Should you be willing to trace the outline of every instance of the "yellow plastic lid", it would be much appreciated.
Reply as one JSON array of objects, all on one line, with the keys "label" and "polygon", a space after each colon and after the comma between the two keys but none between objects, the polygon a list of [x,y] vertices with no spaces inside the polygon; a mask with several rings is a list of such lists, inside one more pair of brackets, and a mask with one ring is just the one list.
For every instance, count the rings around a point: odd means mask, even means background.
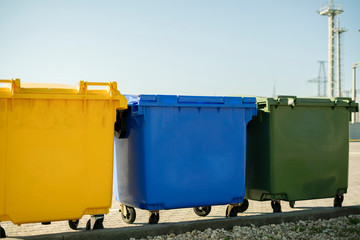
[{"label": "yellow plastic lid", "polygon": [[[118,99],[123,97],[117,89],[117,82],[94,82],[80,81],[78,86],[73,86],[61,84],[39,83],[25,83],[21,84],[19,79],[12,79],[10,80],[0,80],[0,82],[3,86],[0,85],[0,98],[35,98],[58,99],[84,99],[88,98],[95,99],[106,99],[113,98]],[[96,89],[99,87],[101,89]]]}]

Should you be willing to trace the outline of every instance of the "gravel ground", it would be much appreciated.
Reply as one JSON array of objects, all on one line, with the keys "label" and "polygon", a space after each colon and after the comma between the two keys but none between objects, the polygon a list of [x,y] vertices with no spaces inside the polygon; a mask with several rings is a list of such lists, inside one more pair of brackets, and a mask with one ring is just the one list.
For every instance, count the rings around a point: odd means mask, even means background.
[{"label": "gravel ground", "polygon": [[[209,228],[202,232],[196,230],[182,234],[177,235],[173,234],[164,235],[160,236],[143,238],[142,240],[152,239],[157,240],[166,239],[170,240],[183,239],[222,239],[226,240],[237,239],[315,239],[324,240],[331,239],[353,239],[360,240],[360,215],[351,215],[346,217],[341,217],[328,220],[306,221],[301,221],[292,223],[274,224],[257,227],[253,225],[248,227],[234,226],[233,229],[228,231],[223,229],[219,229],[213,230]],[[129,240],[135,240],[133,237]]]}]

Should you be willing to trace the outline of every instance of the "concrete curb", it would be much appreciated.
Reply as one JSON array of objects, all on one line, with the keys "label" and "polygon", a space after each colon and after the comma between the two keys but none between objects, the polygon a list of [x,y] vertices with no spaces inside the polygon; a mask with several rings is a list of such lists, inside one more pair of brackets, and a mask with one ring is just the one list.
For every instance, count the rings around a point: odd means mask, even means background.
[{"label": "concrete curb", "polygon": [[208,228],[215,229],[223,228],[229,230],[233,228],[233,226],[250,226],[250,224],[257,226],[272,224],[278,224],[288,222],[323,219],[327,219],[356,214],[360,214],[360,205],[356,206],[337,208],[314,208],[308,210],[271,214],[258,215],[254,216],[247,216],[232,218],[193,221],[189,222],[173,223],[162,223],[155,225],[147,225],[136,227],[131,227],[111,229],[98,230],[56,234],[35,236],[16,239],[23,239],[38,240],[42,239],[57,240],[74,240],[87,239],[91,240],[96,239],[103,239],[114,240],[134,238],[146,238],[146,236],[153,236],[171,234],[169,233],[180,234],[196,230],[204,230]]}]

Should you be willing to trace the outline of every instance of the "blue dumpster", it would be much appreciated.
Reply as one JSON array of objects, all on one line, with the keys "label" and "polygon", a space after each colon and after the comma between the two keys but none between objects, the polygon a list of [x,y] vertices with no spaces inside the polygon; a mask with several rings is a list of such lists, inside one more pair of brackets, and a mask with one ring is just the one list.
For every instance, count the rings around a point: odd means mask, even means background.
[{"label": "blue dumpster", "polygon": [[142,95],[138,98],[132,98],[126,111],[118,111],[115,129],[115,140],[116,154],[114,166],[114,195],[120,204],[123,220],[128,223],[132,223],[135,219],[136,215],[134,208],[146,209],[150,211],[149,223],[156,223],[160,220],[158,210],[193,207],[196,214],[200,216],[206,216],[210,211],[212,205],[231,204],[230,208],[242,203],[245,193],[246,135],[247,124],[256,114],[256,99],[248,97],[215,97],[160,95]]}]

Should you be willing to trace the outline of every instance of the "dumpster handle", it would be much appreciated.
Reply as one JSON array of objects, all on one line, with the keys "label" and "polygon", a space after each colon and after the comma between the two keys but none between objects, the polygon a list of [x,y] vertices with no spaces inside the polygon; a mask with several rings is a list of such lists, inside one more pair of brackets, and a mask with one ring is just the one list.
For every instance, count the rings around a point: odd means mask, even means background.
[{"label": "dumpster handle", "polygon": [[339,100],[344,100],[349,102],[350,103],[351,103],[352,99],[348,97],[336,97],[335,99],[335,103],[336,105]]},{"label": "dumpster handle", "polygon": [[138,105],[138,103],[133,103],[131,106],[131,112],[132,116],[137,116],[144,115],[143,108]]},{"label": "dumpster handle", "polygon": [[[297,98],[296,96],[286,95],[278,95],[278,102],[280,102],[281,98],[285,98],[288,99],[288,103],[289,106],[294,107],[295,107],[295,105]],[[291,100],[293,101],[289,100],[290,98],[294,100]]]},{"label": "dumpster handle", "polygon": [[8,80],[0,79],[0,83],[11,83],[14,81],[12,80]]},{"label": "dumpster handle", "polygon": [[85,84],[89,86],[110,86],[110,83],[108,82],[89,82],[85,81]]},{"label": "dumpster handle", "polygon": [[266,102],[258,102],[257,105],[259,109],[262,109],[266,107],[267,106]]},{"label": "dumpster handle", "polygon": [[0,83],[6,83],[10,84],[10,92],[13,94],[15,90],[15,88],[20,88],[20,79],[14,79],[8,80],[4,79],[0,79]]},{"label": "dumpster handle", "polygon": [[277,97],[278,99],[283,98],[293,98],[295,101],[297,98],[297,96],[289,95],[278,95]]},{"label": "dumpster handle", "polygon": [[115,94],[117,91],[117,83],[115,82],[94,82],[80,81],[79,84],[79,92],[83,94],[86,94],[88,90],[88,86],[107,86],[108,88],[107,90],[110,95]]}]

